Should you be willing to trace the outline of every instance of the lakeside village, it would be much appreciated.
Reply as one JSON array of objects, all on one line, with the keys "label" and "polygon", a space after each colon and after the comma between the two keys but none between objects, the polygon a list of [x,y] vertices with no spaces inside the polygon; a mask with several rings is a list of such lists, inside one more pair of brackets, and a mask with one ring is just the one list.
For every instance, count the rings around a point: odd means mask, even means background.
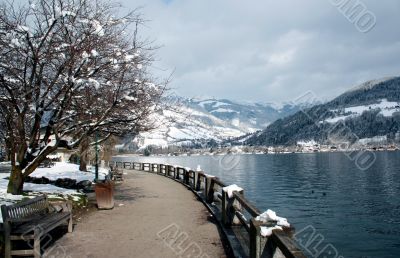
[{"label": "lakeside village", "polygon": [[[386,136],[377,136],[372,138],[360,139],[356,143],[344,142],[337,144],[321,144],[313,140],[309,141],[299,141],[296,145],[288,146],[260,146],[236,145],[229,143],[215,144],[211,147],[205,148],[201,148],[191,147],[190,145],[160,146],[147,145],[141,147],[137,145],[137,141],[133,144],[128,145],[124,144],[115,145],[115,151],[119,154],[137,154],[143,156],[191,156],[208,155],[247,154],[278,154],[301,153],[316,153],[321,152],[325,153],[330,152],[348,152],[368,150],[369,151],[400,151],[400,141],[389,142]],[[400,133],[396,137],[400,138]]]}]

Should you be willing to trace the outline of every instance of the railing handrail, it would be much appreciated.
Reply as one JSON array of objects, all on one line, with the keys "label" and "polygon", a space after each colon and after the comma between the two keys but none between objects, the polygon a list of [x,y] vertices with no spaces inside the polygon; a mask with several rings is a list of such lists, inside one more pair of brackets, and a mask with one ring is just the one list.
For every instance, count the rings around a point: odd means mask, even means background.
[{"label": "railing handrail", "polygon": [[247,211],[254,217],[256,217],[260,215],[261,213],[259,209],[257,208],[241,194],[235,191],[233,194],[234,197],[246,210]]}]

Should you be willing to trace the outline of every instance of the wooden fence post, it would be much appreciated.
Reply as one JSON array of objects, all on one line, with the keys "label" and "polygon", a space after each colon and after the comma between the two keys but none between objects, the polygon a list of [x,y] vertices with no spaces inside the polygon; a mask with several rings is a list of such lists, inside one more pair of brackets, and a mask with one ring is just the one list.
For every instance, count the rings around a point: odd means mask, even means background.
[{"label": "wooden fence post", "polygon": [[169,165],[166,166],[166,171],[165,176],[169,177],[170,175],[171,166]]},{"label": "wooden fence post", "polygon": [[253,218],[251,218],[250,223],[250,228],[249,233],[250,243],[249,250],[250,258],[260,258],[261,254],[261,233],[260,235],[261,229],[261,222],[256,220]]},{"label": "wooden fence post", "polygon": [[230,222],[228,214],[229,210],[229,206],[228,204],[229,200],[228,193],[222,189],[222,197],[221,214],[221,220],[223,225],[226,226],[230,226]]},{"label": "wooden fence post", "polygon": [[196,183],[195,187],[196,191],[200,191],[201,189],[201,180],[203,177],[203,172],[199,171],[196,171]]},{"label": "wooden fence post", "polygon": [[[229,204],[234,207],[234,210],[236,210],[240,212],[243,212],[243,208],[240,202],[238,201],[234,198],[232,198],[232,202]],[[232,219],[231,223],[234,225],[241,225],[241,222],[239,218],[238,218],[236,214],[232,214]],[[234,191],[237,192],[243,196],[244,194],[244,190],[240,190],[242,191]]]},{"label": "wooden fence post", "polygon": [[[232,196],[231,198],[229,197],[227,192],[222,188],[222,195],[221,216],[221,220],[225,226],[231,226],[232,224],[237,225],[241,225],[241,222],[234,212],[234,211],[238,211],[242,212],[243,210],[242,205]],[[242,195],[245,194],[243,190],[239,191],[233,191]]]},{"label": "wooden fence post", "polygon": [[184,181],[185,184],[188,185],[189,185],[189,171],[187,169],[183,169]]},{"label": "wooden fence post", "polygon": [[205,194],[206,202],[211,204],[213,202],[214,198],[214,176],[206,176],[206,181]]},{"label": "wooden fence post", "polygon": [[207,200],[209,187],[211,183],[211,178],[210,178],[207,176],[205,176],[205,177],[204,181],[205,179],[204,195],[204,196],[207,202]]}]

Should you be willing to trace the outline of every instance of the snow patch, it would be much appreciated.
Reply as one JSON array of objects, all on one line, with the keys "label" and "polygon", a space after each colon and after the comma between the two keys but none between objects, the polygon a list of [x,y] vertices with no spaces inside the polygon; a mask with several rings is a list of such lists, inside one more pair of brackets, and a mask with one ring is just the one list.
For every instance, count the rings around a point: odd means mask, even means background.
[{"label": "snow patch", "polygon": [[18,31],[23,32],[28,32],[29,31],[29,27],[20,25],[18,25],[17,28]]},{"label": "snow patch", "polygon": [[209,112],[212,113],[240,113],[237,111],[235,111],[231,109],[222,108],[218,108]]},{"label": "snow patch", "polygon": [[96,20],[93,20],[91,23],[95,30],[94,33],[98,35],[99,36],[104,36],[105,33],[103,28],[100,22]]},{"label": "snow patch", "polygon": [[290,227],[290,225],[287,220],[286,218],[280,217],[276,215],[276,213],[272,210],[268,209],[267,211],[256,217],[256,220],[264,223],[273,222],[277,222],[277,226],[286,227]]},{"label": "snow patch", "polygon": [[[90,171],[87,172],[79,171],[79,165],[69,163],[61,162],[56,162],[54,166],[50,168],[38,168],[29,176],[38,178],[45,177],[50,180],[54,181],[60,178],[68,178],[76,180],[78,182],[88,180],[93,181],[95,176],[94,167],[90,167]],[[105,179],[105,176],[108,175],[108,169],[99,167],[99,179],[101,180]]]},{"label": "snow patch", "polygon": [[363,138],[358,140],[358,144],[359,143],[363,145],[369,144],[372,143],[386,143],[387,141],[387,136],[385,135],[383,136],[377,136],[370,138]]},{"label": "snow patch", "polygon": [[261,231],[260,232],[261,236],[266,237],[268,237],[272,235],[274,229],[275,230],[283,230],[282,227],[275,225],[277,226],[270,227],[262,226],[260,227]]},{"label": "snow patch", "polygon": [[379,113],[380,114],[386,117],[391,117],[396,112],[400,112],[400,104],[397,102],[391,102],[386,99],[381,99],[378,103],[367,105],[348,107],[345,108],[340,110],[336,109],[332,110],[331,111],[337,114],[339,114],[338,115],[332,118],[327,119],[321,122],[333,123],[350,118],[355,118],[353,117],[361,116],[363,112],[367,111],[376,110],[380,110]]},{"label": "snow patch", "polygon": [[61,11],[60,15],[63,17],[70,16],[76,16],[76,13],[75,13],[71,11],[68,11],[65,10]]},{"label": "snow patch", "polygon": [[99,56],[99,53],[95,50],[93,50],[95,49],[91,50],[91,54],[94,58],[95,57]]},{"label": "snow patch", "polygon": [[221,106],[226,106],[231,104],[215,100],[205,100],[203,101],[202,101],[198,104],[202,107],[205,108],[206,105],[210,105],[214,108],[217,108]]},{"label": "snow patch", "polygon": [[229,198],[232,198],[233,196],[233,192],[235,191],[239,192],[243,191],[243,188],[240,187],[235,184],[231,185],[228,186],[224,187],[223,186],[223,191],[227,192]]}]

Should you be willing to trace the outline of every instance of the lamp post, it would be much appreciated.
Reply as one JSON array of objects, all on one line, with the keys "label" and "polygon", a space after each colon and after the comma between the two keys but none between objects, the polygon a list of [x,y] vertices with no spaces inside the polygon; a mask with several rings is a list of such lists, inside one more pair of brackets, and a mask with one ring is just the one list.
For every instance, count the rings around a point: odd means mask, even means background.
[{"label": "lamp post", "polygon": [[96,161],[95,168],[95,182],[99,181],[98,180],[98,152],[99,151],[98,146],[98,133],[96,130],[95,139],[95,163]]}]

